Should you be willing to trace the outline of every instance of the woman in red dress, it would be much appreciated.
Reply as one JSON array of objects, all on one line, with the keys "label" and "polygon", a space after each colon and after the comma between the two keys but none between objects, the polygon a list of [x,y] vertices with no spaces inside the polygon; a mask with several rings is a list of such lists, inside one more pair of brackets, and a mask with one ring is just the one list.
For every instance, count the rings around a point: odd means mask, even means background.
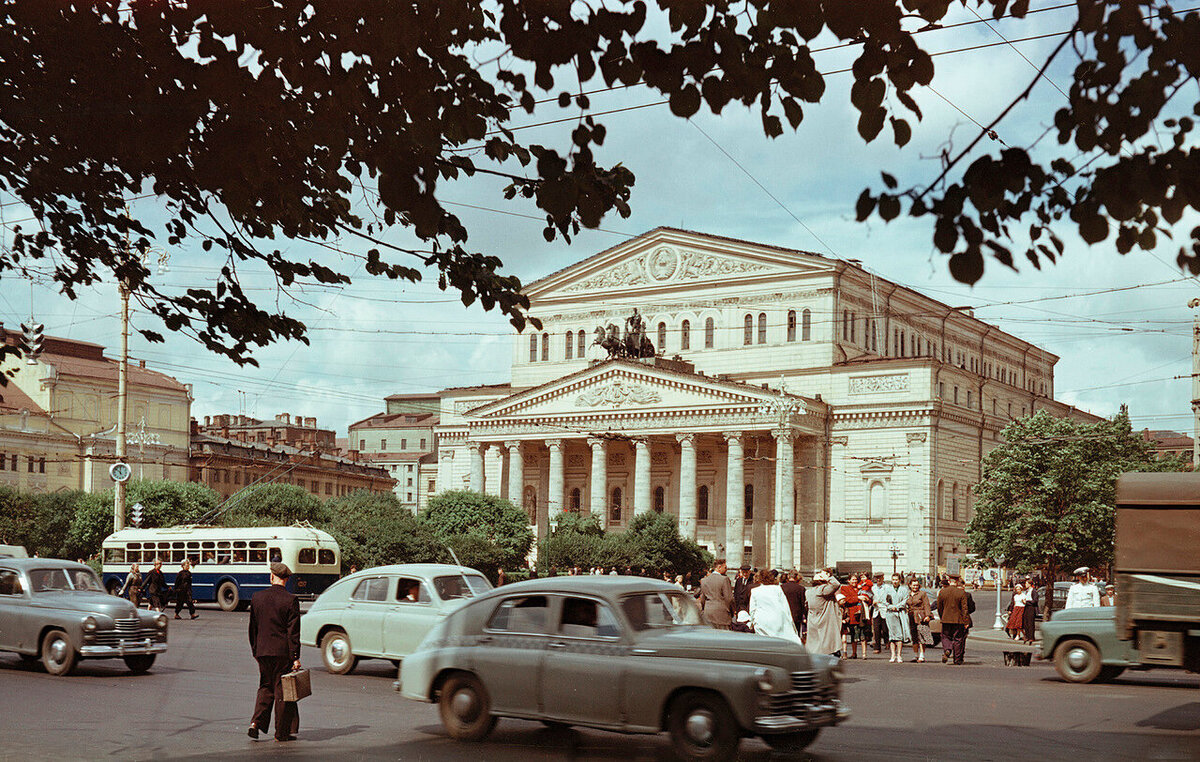
[{"label": "woman in red dress", "polygon": [[838,593],[838,599],[842,607],[843,617],[843,657],[851,659],[858,658],[858,642],[863,640],[863,658],[866,659],[866,637],[863,630],[862,621],[862,607],[858,590],[859,575],[851,574],[846,584],[841,587]]}]

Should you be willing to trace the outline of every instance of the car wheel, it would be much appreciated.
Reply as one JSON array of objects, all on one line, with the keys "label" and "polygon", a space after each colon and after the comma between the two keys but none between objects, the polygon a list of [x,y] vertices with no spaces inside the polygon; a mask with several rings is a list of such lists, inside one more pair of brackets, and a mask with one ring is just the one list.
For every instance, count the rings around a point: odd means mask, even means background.
[{"label": "car wheel", "polygon": [[124,657],[124,661],[130,671],[136,674],[141,674],[147,672],[153,665],[156,658],[156,654],[146,654],[144,655],[132,655]]},{"label": "car wheel", "polygon": [[240,594],[237,585],[233,582],[227,580],[218,587],[216,595],[216,600],[222,611],[231,612],[238,608],[241,602]]},{"label": "car wheel", "polygon": [[42,663],[48,673],[61,676],[69,674],[75,665],[77,657],[76,651],[66,633],[59,630],[55,630],[48,633],[43,640],[41,652]]},{"label": "car wheel", "polygon": [[730,760],[734,758],[740,740],[736,723],[724,700],[716,694],[701,692],[689,692],[678,697],[673,703],[668,716],[668,730],[676,757],[682,760]]},{"label": "car wheel", "polygon": [[450,677],[441,688],[439,700],[439,712],[444,727],[453,739],[468,741],[480,741],[488,735],[496,723],[496,718],[490,714],[490,699],[484,686],[475,676],[463,673]]},{"label": "car wheel", "polygon": [[1102,668],[1100,652],[1094,644],[1089,641],[1077,639],[1061,642],[1054,651],[1054,664],[1057,671],[1064,680],[1074,683],[1089,683],[1095,681],[1100,675]]},{"label": "car wheel", "polygon": [[762,740],[775,750],[786,753],[794,753],[799,752],[811,745],[818,735],[819,730],[814,730],[790,732],[789,733],[771,734],[761,736]]},{"label": "car wheel", "polygon": [[327,671],[333,674],[343,675],[351,673],[358,664],[358,657],[353,655],[349,638],[345,632],[338,630],[327,633],[322,639],[321,644],[322,658]]},{"label": "car wheel", "polygon": [[1122,666],[1103,666],[1096,680],[1098,682],[1109,682],[1115,679],[1123,673],[1126,668]]}]

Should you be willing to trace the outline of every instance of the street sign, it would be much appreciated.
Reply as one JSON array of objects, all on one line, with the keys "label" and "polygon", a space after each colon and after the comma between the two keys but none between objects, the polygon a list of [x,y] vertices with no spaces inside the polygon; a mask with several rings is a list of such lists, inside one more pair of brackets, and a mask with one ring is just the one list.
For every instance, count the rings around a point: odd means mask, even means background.
[{"label": "street sign", "polygon": [[144,506],[139,502],[134,504],[130,510],[130,519],[135,527],[140,527],[144,518]]},{"label": "street sign", "polygon": [[115,482],[126,482],[130,477],[132,472],[131,467],[127,464],[122,462],[118,462],[111,465],[109,470],[110,476]]}]

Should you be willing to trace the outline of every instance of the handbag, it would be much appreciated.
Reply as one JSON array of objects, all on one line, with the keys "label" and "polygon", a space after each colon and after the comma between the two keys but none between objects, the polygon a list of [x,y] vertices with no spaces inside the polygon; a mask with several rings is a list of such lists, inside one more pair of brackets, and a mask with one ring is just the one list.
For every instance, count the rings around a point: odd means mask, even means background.
[{"label": "handbag", "polygon": [[931,627],[928,623],[917,623],[917,632],[921,645],[932,646],[933,642]]},{"label": "handbag", "polygon": [[281,679],[283,698],[284,702],[296,702],[312,694],[309,669],[300,669],[283,675]]}]

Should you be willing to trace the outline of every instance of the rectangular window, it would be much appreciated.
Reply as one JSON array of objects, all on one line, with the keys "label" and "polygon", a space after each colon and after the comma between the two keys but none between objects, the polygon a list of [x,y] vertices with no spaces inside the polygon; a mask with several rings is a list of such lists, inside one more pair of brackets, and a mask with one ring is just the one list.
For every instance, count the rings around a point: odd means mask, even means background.
[{"label": "rectangular window", "polygon": [[407,448],[407,439],[402,438],[400,442],[400,449],[402,450],[406,450]]},{"label": "rectangular window", "polygon": [[503,602],[497,609],[485,629],[496,631],[540,634],[545,632],[548,619],[548,600],[546,596],[537,595],[510,599]]},{"label": "rectangular window", "polygon": [[4,453],[0,453],[0,471],[5,470],[6,466],[7,459]]},{"label": "rectangular window", "polygon": [[966,404],[968,408],[973,407],[973,393],[971,390],[967,390],[966,395]]},{"label": "rectangular window", "polygon": [[326,495],[332,495],[332,482],[325,482],[324,491]]},{"label": "rectangular window", "polygon": [[406,495],[406,502],[412,503],[413,501],[413,493],[411,492],[407,492]]},{"label": "rectangular window", "polygon": [[427,446],[427,441],[425,438],[421,438],[419,442],[419,446],[421,450],[425,450]]},{"label": "rectangular window", "polygon": [[434,479],[429,479],[427,485],[427,494],[432,494],[435,490],[435,485],[436,483]]},{"label": "rectangular window", "polygon": [[10,457],[10,466],[12,471],[18,471],[18,455],[13,453]]},{"label": "rectangular window", "polygon": [[385,439],[381,439],[380,448],[381,451],[386,451],[387,449],[387,440]]},{"label": "rectangular window", "polygon": [[407,482],[406,486],[411,487],[413,486],[413,480],[410,476],[407,480]]},{"label": "rectangular window", "polygon": [[359,451],[365,451],[366,449],[366,444],[364,439],[360,439],[359,442]]},{"label": "rectangular window", "polygon": [[938,387],[938,395],[939,399],[945,399],[945,392],[944,383],[939,382]]},{"label": "rectangular window", "polygon": [[954,403],[957,404],[959,403],[959,388],[956,386],[954,386],[953,391]]},{"label": "rectangular window", "polygon": [[46,462],[44,457],[39,459],[38,464],[38,472],[45,474],[45,464]]},{"label": "rectangular window", "polygon": [[536,334],[530,336],[529,358],[529,362],[537,362],[537,351],[538,347]]},{"label": "rectangular window", "polygon": [[31,456],[27,456],[27,469],[28,473],[33,473],[35,469],[35,459]]}]

